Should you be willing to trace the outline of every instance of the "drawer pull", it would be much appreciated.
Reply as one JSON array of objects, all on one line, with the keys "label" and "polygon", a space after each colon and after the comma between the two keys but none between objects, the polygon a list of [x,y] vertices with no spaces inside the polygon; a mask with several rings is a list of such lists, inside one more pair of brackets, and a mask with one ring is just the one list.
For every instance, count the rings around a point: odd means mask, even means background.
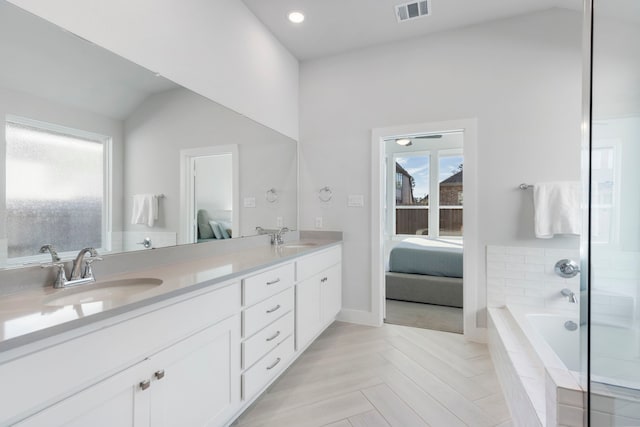
[{"label": "drawer pull", "polygon": [[266,338],[267,343],[268,342],[273,340],[278,337],[281,333],[280,331],[277,331],[274,335],[268,338]]},{"label": "drawer pull", "polygon": [[154,375],[156,378],[156,379],[160,380],[160,379],[164,378],[165,374],[165,371],[163,370],[158,370],[160,371],[156,371]]},{"label": "drawer pull", "polygon": [[280,282],[280,278],[277,278],[274,280],[266,282],[266,285],[272,285],[277,283]]},{"label": "drawer pull", "polygon": [[139,386],[141,390],[145,390],[149,388],[151,384],[150,380],[144,380],[139,383]]},{"label": "drawer pull", "polygon": [[281,359],[281,358],[278,357],[274,363],[266,368],[267,370],[271,370],[272,369],[280,363]]},{"label": "drawer pull", "polygon": [[278,305],[266,311],[267,314],[273,313],[274,312],[281,308],[281,306],[279,303]]}]

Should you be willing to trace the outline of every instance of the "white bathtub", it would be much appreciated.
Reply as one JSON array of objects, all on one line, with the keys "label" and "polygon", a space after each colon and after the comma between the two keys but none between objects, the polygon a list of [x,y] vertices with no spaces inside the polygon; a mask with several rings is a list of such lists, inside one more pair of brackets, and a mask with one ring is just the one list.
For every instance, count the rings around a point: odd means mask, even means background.
[{"label": "white bathtub", "polygon": [[586,387],[581,387],[580,360],[580,328],[570,332],[563,325],[569,320],[579,326],[578,319],[557,313],[546,313],[534,312],[531,308],[511,306],[506,308],[489,308],[489,346],[499,379],[506,394],[514,422],[518,426],[561,426],[582,427],[585,423],[586,417],[584,409],[585,393]]}]

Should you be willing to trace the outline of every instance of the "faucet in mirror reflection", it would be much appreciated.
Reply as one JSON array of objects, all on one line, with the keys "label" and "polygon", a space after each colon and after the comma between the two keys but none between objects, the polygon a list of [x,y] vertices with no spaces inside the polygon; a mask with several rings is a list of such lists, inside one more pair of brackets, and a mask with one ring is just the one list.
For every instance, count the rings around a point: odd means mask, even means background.
[{"label": "faucet in mirror reflection", "polygon": [[256,230],[259,235],[268,234],[271,238],[271,244],[276,246],[280,245],[284,243],[284,237],[285,233],[291,230],[287,227],[281,227],[277,229],[266,229],[257,225]]}]

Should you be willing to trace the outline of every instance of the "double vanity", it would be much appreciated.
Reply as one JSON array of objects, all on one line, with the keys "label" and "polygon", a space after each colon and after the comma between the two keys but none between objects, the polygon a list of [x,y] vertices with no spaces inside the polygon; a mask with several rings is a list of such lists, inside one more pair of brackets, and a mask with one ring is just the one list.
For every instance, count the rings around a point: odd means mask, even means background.
[{"label": "double vanity", "polygon": [[55,289],[51,286],[31,288],[0,298],[0,414],[0,425],[39,426],[227,426],[276,379],[335,318],[341,307],[341,241],[337,239],[311,239],[275,246],[261,241],[258,245],[182,262],[172,262],[108,277],[93,284],[66,289]]}]

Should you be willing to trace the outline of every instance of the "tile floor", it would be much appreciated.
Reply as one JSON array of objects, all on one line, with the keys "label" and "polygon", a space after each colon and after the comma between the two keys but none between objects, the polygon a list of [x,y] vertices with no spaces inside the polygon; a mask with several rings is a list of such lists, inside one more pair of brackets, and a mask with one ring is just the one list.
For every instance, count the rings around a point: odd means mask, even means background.
[{"label": "tile floor", "polygon": [[386,299],[386,315],[385,322],[397,325],[401,325],[447,332],[463,333],[463,309],[461,308],[401,301]]},{"label": "tile floor", "polygon": [[486,345],[466,342],[462,335],[388,324],[379,328],[336,322],[325,331],[299,358],[233,425],[239,427],[268,426],[291,427],[361,427],[395,426],[400,427],[513,426]]}]

